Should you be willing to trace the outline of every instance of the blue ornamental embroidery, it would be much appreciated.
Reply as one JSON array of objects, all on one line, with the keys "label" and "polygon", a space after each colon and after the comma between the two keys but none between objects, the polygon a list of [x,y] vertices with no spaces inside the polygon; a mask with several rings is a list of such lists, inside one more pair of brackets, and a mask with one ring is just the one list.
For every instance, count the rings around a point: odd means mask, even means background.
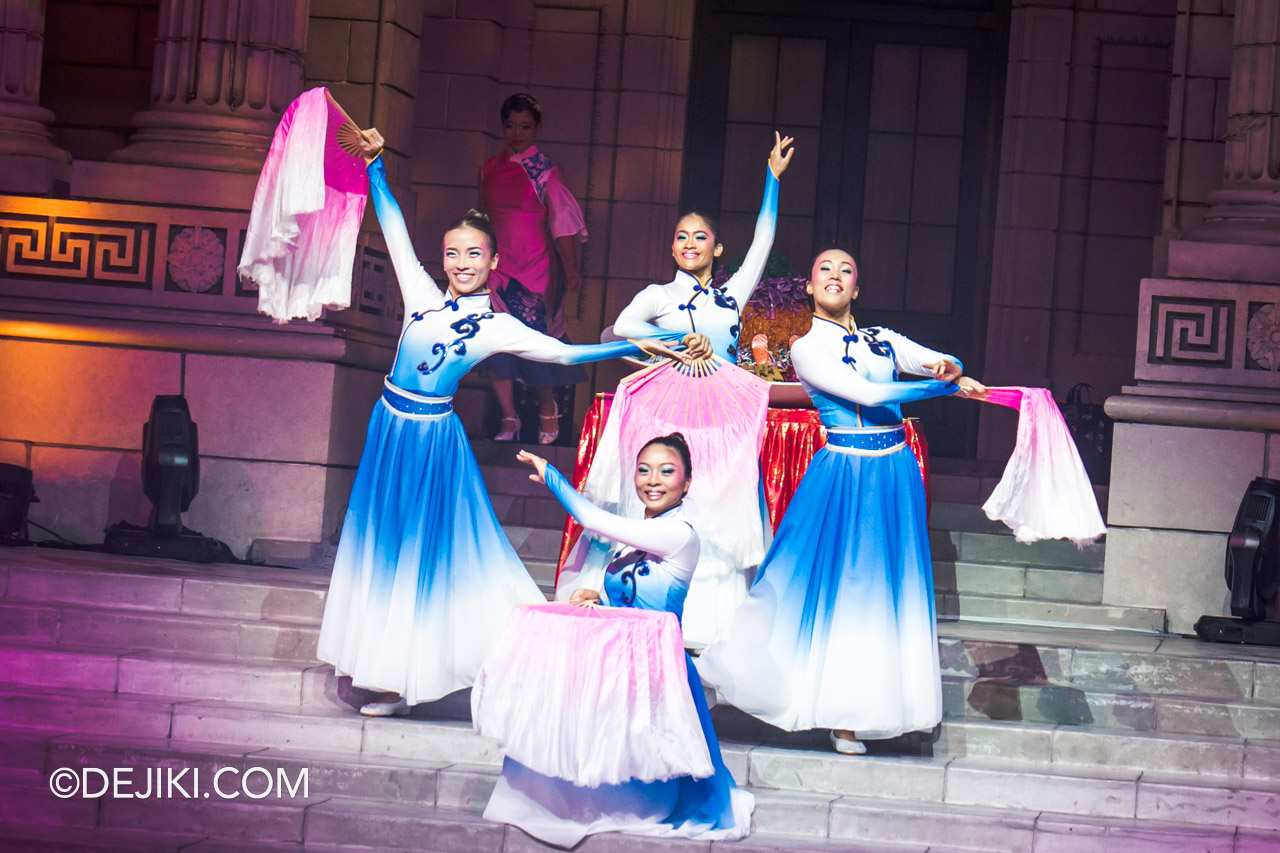
[{"label": "blue ornamental embroidery", "polygon": [[[419,364],[417,369],[424,375],[429,375],[441,367],[451,349],[460,356],[466,354],[466,341],[473,339],[480,329],[480,321],[494,317],[492,311],[478,314],[471,314],[449,325],[460,336],[449,343],[437,342],[432,346],[431,353],[438,357],[434,364],[428,364],[425,360]],[[453,309],[457,310],[457,302],[452,302]],[[415,319],[422,319],[415,314]]]},{"label": "blue ornamental embroidery", "polygon": [[894,353],[892,344],[887,341],[880,341],[877,336],[885,330],[881,327],[869,327],[862,330],[864,334],[864,340],[869,346],[869,348],[874,354],[896,360]]},{"label": "blue ornamental embroidery", "polygon": [[543,206],[547,208],[546,187],[550,172],[556,165],[540,151],[530,156],[523,158],[519,161],[533,185],[536,195]]},{"label": "blue ornamental embroidery", "polygon": [[740,331],[741,317],[741,311],[735,299],[725,293],[719,288],[713,288],[712,292],[715,304],[720,307],[732,309],[735,313],[735,323],[729,328],[731,340],[728,349],[728,353],[732,359],[736,350],[736,343]]},{"label": "blue ornamental embroidery", "polygon": [[[619,573],[619,582],[622,587],[619,604],[623,606],[630,606],[634,604],[638,593],[637,589],[636,578],[648,576],[650,572],[647,552],[637,551],[630,555],[630,562],[623,567],[612,565],[606,570],[610,573]],[[614,560],[620,555],[620,551],[615,553]]]}]

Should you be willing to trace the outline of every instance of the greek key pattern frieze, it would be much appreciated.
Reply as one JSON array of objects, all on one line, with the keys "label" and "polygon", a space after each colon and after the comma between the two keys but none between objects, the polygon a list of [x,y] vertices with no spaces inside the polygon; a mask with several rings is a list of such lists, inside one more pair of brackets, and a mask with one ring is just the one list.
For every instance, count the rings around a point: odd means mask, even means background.
[{"label": "greek key pattern frieze", "polygon": [[124,221],[0,212],[0,258],[3,262],[2,273],[7,276],[123,287],[150,288],[156,241],[156,224],[150,222]]},{"label": "greek key pattern frieze", "polygon": [[1210,367],[1232,369],[1233,339],[1236,304],[1233,300],[1202,299],[1156,295],[1152,299],[1148,363],[1164,365],[1185,365],[1203,368]]},{"label": "greek key pattern frieze", "polygon": [[[196,310],[252,326],[267,322],[259,313],[257,287],[238,278],[236,266],[245,246],[248,212],[212,209],[0,195],[0,299],[26,300],[27,304],[81,303],[128,308],[158,308],[167,311]],[[344,327],[358,327],[362,334],[395,339],[403,314],[399,289],[380,235],[365,232],[359,236],[352,286],[352,302],[349,310],[328,312],[330,317]]]}]

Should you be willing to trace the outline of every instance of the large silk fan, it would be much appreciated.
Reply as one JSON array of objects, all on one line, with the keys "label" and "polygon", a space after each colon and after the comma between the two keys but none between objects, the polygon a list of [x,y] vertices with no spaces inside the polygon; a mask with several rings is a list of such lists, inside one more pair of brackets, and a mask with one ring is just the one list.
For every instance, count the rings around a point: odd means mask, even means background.
[{"label": "large silk fan", "polygon": [[[619,387],[610,417],[619,417],[621,425],[619,462],[622,487],[621,513],[637,517],[643,510],[631,484],[637,452],[652,438],[677,431],[683,434],[690,448],[692,460],[692,482],[687,503],[692,522],[698,530],[706,548],[726,548],[740,564],[750,556],[750,537],[742,536],[744,517],[753,507],[758,516],[759,453],[767,418],[769,383],[715,356],[708,364],[690,366],[668,361],[627,378]],[[726,505],[723,495],[734,495],[733,506]],[[720,527],[726,527],[726,536],[715,535]]]}]

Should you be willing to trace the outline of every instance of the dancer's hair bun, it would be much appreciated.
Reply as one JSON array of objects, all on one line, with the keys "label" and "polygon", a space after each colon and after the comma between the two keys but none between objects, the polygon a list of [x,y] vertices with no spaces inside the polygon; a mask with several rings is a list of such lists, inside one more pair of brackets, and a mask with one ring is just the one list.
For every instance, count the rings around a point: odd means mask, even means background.
[{"label": "dancer's hair bun", "polygon": [[498,254],[498,243],[496,234],[488,214],[473,208],[467,211],[464,215],[450,224],[446,230],[452,230],[465,227],[480,231],[486,236],[491,250],[494,254]]},{"label": "dancer's hair bun", "polygon": [[682,433],[676,431],[664,436],[660,436],[650,439],[640,450],[636,458],[651,446],[657,445],[666,447],[676,452],[684,466],[687,478],[692,475],[691,455],[688,443]]}]

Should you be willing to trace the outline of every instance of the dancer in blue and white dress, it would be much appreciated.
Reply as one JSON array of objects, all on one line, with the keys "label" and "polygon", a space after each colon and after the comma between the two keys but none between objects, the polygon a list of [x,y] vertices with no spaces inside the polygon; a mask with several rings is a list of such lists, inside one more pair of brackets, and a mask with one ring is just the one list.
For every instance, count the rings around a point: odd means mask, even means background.
[{"label": "dancer in blue and white dress", "polygon": [[[816,257],[808,286],[816,307],[812,329],[791,348],[795,372],[817,408],[828,435],[827,446],[815,455],[787,510],[748,597],[721,639],[706,650],[698,663],[707,682],[716,686],[728,703],[785,730],[832,728],[833,747],[842,752],[865,752],[858,738],[887,738],[937,725],[941,718],[941,686],[925,499],[918,463],[904,439],[900,403],[953,394],[981,399],[986,387],[961,374],[962,362],[882,327],[857,328],[849,308],[858,291],[856,265],[847,253],[832,249]],[[916,381],[897,381],[900,374],[930,377]]]},{"label": "dancer in blue and white dress", "polygon": [[[780,180],[794,153],[791,138],[775,133],[775,142],[767,162],[765,191],[752,242],[739,269],[720,287],[712,281],[714,263],[724,250],[716,238],[716,224],[705,214],[687,213],[676,223],[671,252],[678,268],[674,281],[647,286],[624,308],[613,325],[613,335],[624,337],[652,336],[671,331],[699,335],[698,339],[685,339],[688,355],[697,358],[712,354],[729,362],[719,369],[736,370],[738,338],[743,310],[762,276],[776,233]],[[738,484],[695,496],[688,511],[702,538],[704,548],[685,610],[685,640],[689,647],[700,649],[718,636],[746,595],[755,572],[767,549],[771,529],[762,491]],[[606,422],[583,492],[602,508],[628,514],[636,509],[623,474],[627,464],[619,455],[620,423],[614,417]],[[566,562],[556,594],[562,599],[579,586],[598,588],[610,544],[584,534]],[[759,446],[730,449],[735,457],[754,458]],[[669,423],[656,429],[691,429],[693,424]],[[704,381],[718,381],[714,375]]]},{"label": "dancer in blue and white dress", "polygon": [[[754,797],[737,788],[722,759],[697,670],[686,653],[687,680],[715,773],[700,779],[684,776],[650,782],[633,781],[588,787],[540,774],[508,758],[484,814],[487,819],[513,824],[543,842],[570,848],[587,835],[617,831],[653,836],[676,836],[703,840],[740,838],[749,833]],[[653,439],[641,449],[634,468],[634,487],[645,507],[645,518],[624,518],[602,510],[578,493],[551,464],[523,450],[517,458],[534,466],[537,472],[532,478],[544,482],[567,511],[587,529],[620,543],[609,564],[603,594],[611,606],[671,612],[679,619],[699,555],[699,536],[683,516],[683,499],[689,488],[691,462],[688,447],[679,433]],[[601,603],[601,594],[580,588],[571,600],[584,604]],[[600,731],[598,737],[610,738],[610,732]]]},{"label": "dancer in blue and white dress", "polygon": [[[443,293],[416,258],[401,212],[389,189],[380,158],[382,137],[370,129],[362,142],[374,203],[404,300],[405,319],[395,359],[373,411],[345,518],[319,638],[318,655],[358,687],[400,694],[396,701],[367,704],[361,712],[376,716],[407,713],[409,707],[469,686],[514,605],[545,600],[499,525],[461,422],[453,413],[452,396],[464,374],[493,352],[510,352],[532,360],[570,364],[636,354],[642,350],[628,342],[573,347],[532,330],[510,315],[492,312],[485,284],[497,261],[496,240],[486,218],[473,212],[453,225],[443,238],[443,267],[449,282]],[[647,348],[660,351],[662,345],[649,341]]]}]

